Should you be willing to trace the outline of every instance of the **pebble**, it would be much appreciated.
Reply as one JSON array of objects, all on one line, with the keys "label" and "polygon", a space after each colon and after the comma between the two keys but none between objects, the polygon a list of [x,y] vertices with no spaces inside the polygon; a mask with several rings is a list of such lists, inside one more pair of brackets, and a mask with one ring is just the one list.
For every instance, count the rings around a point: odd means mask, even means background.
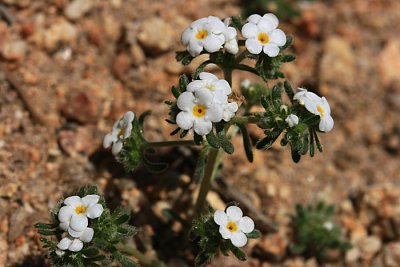
[{"label": "pebble", "polygon": [[132,60],[132,64],[135,66],[138,66],[145,62],[146,59],[145,54],[141,47],[136,43],[132,45],[131,44],[130,51],[130,55]]},{"label": "pebble", "polygon": [[76,92],[72,92],[67,96],[67,100],[64,104],[61,109],[61,114],[68,119],[77,121],[84,124],[96,121],[100,113],[101,106],[97,98],[98,96],[95,94],[91,94],[86,91],[80,91]]},{"label": "pebble", "polygon": [[62,42],[68,44],[73,44],[75,41],[78,33],[76,27],[68,21],[61,19],[54,23],[53,23],[51,27],[43,33],[42,31],[43,36],[42,39],[44,47],[48,49],[48,50],[52,50],[56,48],[59,43]]},{"label": "pebble", "polygon": [[400,69],[400,39],[391,39],[387,44],[382,51],[377,57],[378,62],[377,67],[379,73],[382,80],[384,86],[388,86],[394,82],[400,82],[400,78],[398,74],[398,70]]},{"label": "pebble", "polygon": [[91,0],[75,0],[66,6],[64,13],[66,17],[72,20],[76,20],[79,19],[85,15],[93,6],[93,1]]},{"label": "pebble", "polygon": [[381,249],[382,245],[382,241],[378,237],[374,236],[369,236],[367,237],[362,239],[358,242],[358,246],[360,250],[362,259],[367,261],[371,260],[380,249]]},{"label": "pebble", "polygon": [[6,266],[7,261],[8,243],[5,237],[1,235],[0,236],[0,266]]},{"label": "pebble", "polygon": [[138,40],[140,44],[146,52],[154,56],[158,55],[169,50],[173,46],[174,42],[174,29],[165,21],[159,18],[154,17],[144,20],[140,27],[138,36]]},{"label": "pebble", "polygon": [[24,41],[20,40],[12,40],[14,41],[5,42],[2,47],[1,52],[2,56],[7,60],[14,61],[21,61],[24,59],[26,52],[27,48],[27,44]]},{"label": "pebble", "polygon": [[392,242],[385,246],[383,253],[383,260],[386,267],[398,267],[400,262],[400,242]]}]

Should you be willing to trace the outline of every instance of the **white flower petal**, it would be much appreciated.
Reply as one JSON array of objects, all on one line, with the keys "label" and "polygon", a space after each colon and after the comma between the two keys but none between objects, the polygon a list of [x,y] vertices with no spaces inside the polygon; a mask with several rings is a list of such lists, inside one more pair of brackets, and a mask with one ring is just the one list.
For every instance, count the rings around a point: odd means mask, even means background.
[{"label": "white flower petal", "polygon": [[212,105],[214,98],[214,93],[208,89],[204,88],[201,88],[195,92],[195,96],[197,100],[198,98],[199,104],[202,104],[208,107],[211,105]]},{"label": "white flower petal", "polygon": [[80,240],[86,243],[88,243],[92,240],[94,235],[94,231],[93,229],[88,227],[88,228],[85,229],[82,234],[80,238]]},{"label": "white flower petal", "polygon": [[288,124],[289,128],[290,126],[291,128],[296,126],[297,125],[298,125],[299,120],[298,116],[294,115],[295,114],[292,114],[288,115],[286,119],[285,118],[285,122]]},{"label": "white flower petal", "polygon": [[233,27],[227,27],[225,33],[225,39],[228,40],[236,39],[237,33],[236,29]]},{"label": "white flower petal", "polygon": [[67,250],[71,244],[72,242],[72,240],[70,238],[66,237],[64,237],[57,245],[58,248],[62,250]]},{"label": "white flower petal", "polygon": [[129,111],[125,113],[123,117],[123,121],[127,124],[131,124],[135,117],[135,116],[134,112],[130,111]]},{"label": "white flower petal", "polygon": [[59,221],[61,222],[65,222],[69,221],[74,211],[74,208],[71,206],[64,206],[59,210],[58,217]]},{"label": "white flower petal", "polygon": [[194,122],[194,118],[192,114],[188,111],[183,111],[179,113],[178,114],[176,118],[176,122],[179,127],[184,130],[188,130],[193,127]]},{"label": "white flower petal", "polygon": [[252,23],[257,24],[262,17],[261,16],[257,14],[252,14],[254,15],[249,16],[247,20],[248,21]]},{"label": "white flower petal", "polygon": [[222,225],[219,227],[219,231],[223,239],[230,239],[232,235],[232,234],[226,227],[226,225]]},{"label": "white flower petal", "polygon": [[207,121],[202,118],[200,119],[196,119],[195,118],[193,127],[195,132],[199,135],[204,136],[210,133],[212,129],[212,125],[211,121]]},{"label": "white flower petal", "polygon": [[201,18],[197,20],[193,22],[192,21],[191,27],[195,28],[197,31],[197,29],[201,29],[204,28],[205,23],[207,23],[208,19],[209,18]]},{"label": "white flower petal", "polygon": [[204,39],[204,44],[203,42],[204,49],[208,52],[212,53],[216,52],[221,49],[224,42],[224,39],[221,43],[221,40],[214,35],[210,35],[212,36],[209,36]]},{"label": "white flower petal", "polygon": [[104,138],[103,143],[103,147],[105,148],[109,148],[113,142],[115,142],[118,138],[117,136],[112,133],[108,133]]},{"label": "white flower petal", "polygon": [[258,40],[251,38],[253,39],[247,39],[245,43],[245,45],[248,51],[253,54],[260,54],[262,50],[262,46]]},{"label": "white flower petal", "polygon": [[123,142],[119,140],[119,141],[114,142],[112,148],[112,153],[113,155],[117,155],[122,149],[123,145]]},{"label": "white flower petal", "polygon": [[82,236],[84,232],[85,231],[75,231],[71,228],[68,228],[68,231],[69,235],[75,238],[78,238]]},{"label": "white flower petal", "polygon": [[81,198],[78,196],[71,196],[69,197],[64,200],[64,204],[70,206],[74,207],[78,205],[79,205],[83,204],[81,202]]},{"label": "white flower petal", "polygon": [[238,43],[236,39],[233,39],[225,43],[224,47],[228,53],[235,55],[239,52],[239,48]]},{"label": "white flower petal", "polygon": [[193,38],[194,34],[194,33],[193,29],[189,27],[190,28],[186,28],[182,34],[181,39],[182,44],[186,46],[189,44],[191,38]]},{"label": "white flower petal", "polygon": [[216,90],[221,91],[223,94],[228,95],[232,93],[232,90],[229,84],[226,80],[220,80],[215,83]]},{"label": "white flower petal", "polygon": [[73,252],[77,252],[81,250],[82,250],[83,246],[83,242],[82,241],[78,239],[74,239],[68,249]]},{"label": "white flower petal", "polygon": [[196,90],[197,90],[204,87],[204,82],[201,80],[195,80],[191,82],[187,85],[186,91],[191,92],[196,92]]},{"label": "white flower petal", "polygon": [[245,246],[247,243],[247,239],[246,235],[243,232],[237,231],[233,233],[232,234],[231,238],[230,238],[233,245],[239,248]]},{"label": "white flower petal", "polygon": [[324,109],[326,114],[330,114],[331,112],[331,110],[329,104],[324,96],[323,98],[322,96],[321,101],[322,106]]},{"label": "white flower petal", "polygon": [[242,218],[243,214],[242,210],[239,207],[235,206],[231,206],[227,208],[226,212],[229,220],[235,221],[236,222],[240,220]]},{"label": "white flower petal", "polygon": [[279,21],[275,14],[269,13],[268,13],[266,14],[262,17],[263,20],[267,20],[273,27],[273,29],[277,28],[279,24]]},{"label": "white flower petal", "polygon": [[59,228],[65,231],[67,231],[69,228],[69,223],[71,222],[67,221],[66,222],[62,222],[59,224]]},{"label": "white flower petal", "polygon": [[195,104],[194,102],[195,98],[195,96],[190,92],[184,92],[178,97],[177,101],[177,105],[180,110],[191,112]]},{"label": "white flower petal", "polygon": [[319,130],[324,132],[328,132],[332,130],[334,125],[334,121],[332,117],[329,115],[325,115],[325,117],[323,118],[321,118],[319,125]]},{"label": "white flower petal", "polygon": [[87,206],[98,203],[98,202],[100,198],[100,196],[98,195],[93,194],[91,195],[87,195],[81,199],[83,205],[86,206]]},{"label": "white flower petal", "polygon": [[190,41],[188,46],[187,47],[188,51],[191,55],[191,56],[195,57],[199,55],[202,52],[203,48],[203,43],[195,38],[193,40],[193,37]]},{"label": "white flower petal", "polygon": [[206,115],[206,119],[210,120],[210,121],[215,123],[221,121],[222,119],[223,114],[223,110],[220,104],[215,104],[211,106],[207,109]]},{"label": "white flower petal", "polygon": [[267,44],[263,46],[263,52],[269,56],[270,57],[275,57],[279,54],[279,50],[280,51],[278,46],[272,43],[267,43]]},{"label": "white flower petal", "polygon": [[59,249],[58,248],[55,252],[57,256],[62,257],[65,253],[65,252]]},{"label": "white flower petal", "polygon": [[70,223],[70,228],[72,228],[72,230],[79,232],[83,231],[88,225],[88,218],[84,215],[79,214],[81,215],[76,215],[72,216]]},{"label": "white flower petal", "polygon": [[263,19],[262,19],[258,22],[257,27],[259,32],[269,33],[270,32],[276,28],[270,21]]},{"label": "white flower petal", "polygon": [[226,225],[228,220],[227,216],[225,212],[221,210],[217,210],[214,214],[213,219],[214,217],[214,220],[217,225],[224,226]]},{"label": "white flower petal", "polygon": [[235,115],[235,113],[238,109],[238,106],[236,102],[232,102],[225,105],[223,112],[223,120],[227,122],[231,120]]},{"label": "white flower petal", "polygon": [[123,127],[125,127],[125,130],[123,138],[124,139],[128,138],[131,134],[133,127],[132,122],[131,122]]},{"label": "white flower petal", "polygon": [[270,39],[269,41],[274,43],[279,46],[281,46],[285,45],[286,41],[286,37],[285,33],[281,30],[279,29],[274,29],[270,35]]},{"label": "white flower petal", "polygon": [[213,16],[209,16],[207,19],[207,29],[211,32],[215,34],[219,34],[224,32],[225,28],[225,24],[217,17]]},{"label": "white flower petal", "polygon": [[91,219],[94,219],[100,217],[104,210],[103,206],[100,204],[93,204],[95,205],[90,205],[87,209],[87,217]]},{"label": "white flower petal", "polygon": [[242,232],[246,233],[249,233],[253,231],[255,227],[254,221],[249,217],[247,216],[245,216],[241,218],[239,222],[239,228]]},{"label": "white flower petal", "polygon": [[242,34],[246,39],[251,38],[256,38],[259,31],[256,25],[252,23],[246,23],[242,28]]},{"label": "white flower petal", "polygon": [[218,77],[215,75],[211,73],[207,72],[202,72],[199,74],[199,78],[202,80],[213,81],[218,81]]}]

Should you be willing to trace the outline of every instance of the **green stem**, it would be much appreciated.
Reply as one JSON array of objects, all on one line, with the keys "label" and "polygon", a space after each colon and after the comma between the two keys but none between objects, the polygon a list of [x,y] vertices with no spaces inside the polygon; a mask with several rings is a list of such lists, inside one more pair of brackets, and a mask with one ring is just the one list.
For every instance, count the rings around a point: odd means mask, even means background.
[{"label": "green stem", "polygon": [[157,259],[154,259],[149,257],[145,255],[135,248],[131,246],[124,244],[120,243],[116,245],[116,246],[119,251],[125,254],[132,256],[138,260],[139,260],[140,263],[146,266],[151,266],[166,267],[166,265],[162,262]]},{"label": "green stem", "polygon": [[206,199],[207,194],[211,187],[211,183],[216,173],[218,164],[219,153],[219,149],[211,148],[207,158],[207,162],[205,168],[205,173],[200,185],[200,189],[198,197],[196,203],[194,213],[194,218],[198,218],[202,213],[204,211]]},{"label": "green stem", "polygon": [[239,63],[243,60],[244,60],[246,56],[247,50],[245,50],[239,54],[236,58],[236,62]]},{"label": "green stem", "polygon": [[146,147],[163,147],[180,146],[188,146],[195,145],[194,141],[192,140],[179,140],[175,141],[164,141],[154,142],[150,142],[146,144]]},{"label": "green stem", "polygon": [[260,119],[254,116],[234,116],[229,122],[230,125],[239,123],[242,124],[254,124],[258,123],[259,120]]},{"label": "green stem", "polygon": [[224,73],[224,77],[227,82],[228,82],[231,87],[232,85],[232,73],[233,69],[231,68],[224,68],[222,67]]}]

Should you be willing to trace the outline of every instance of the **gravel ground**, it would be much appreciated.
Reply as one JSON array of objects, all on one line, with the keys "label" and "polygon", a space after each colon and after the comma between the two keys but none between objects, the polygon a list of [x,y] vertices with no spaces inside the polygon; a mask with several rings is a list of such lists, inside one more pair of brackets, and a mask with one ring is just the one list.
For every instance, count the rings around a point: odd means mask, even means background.
[{"label": "gravel ground", "polygon": [[[161,102],[171,98],[169,87],[176,83],[180,74],[193,72],[195,64],[184,68],[173,60],[175,51],[184,49],[180,44],[180,33],[192,20],[212,14],[221,17],[240,14],[238,3],[232,0],[196,1],[172,0],[159,1],[137,0],[126,1],[74,0],[2,0],[0,4],[0,74],[0,266],[46,266],[38,235],[32,227],[37,221],[50,219],[48,212],[62,196],[85,184],[96,184],[112,205],[130,205],[134,213],[133,223],[141,228],[141,233],[134,240],[140,249],[151,255],[157,255],[171,266],[190,266],[193,256],[188,248],[181,247],[185,236],[179,233],[180,225],[170,225],[161,214],[162,208],[169,207],[184,214],[193,201],[197,186],[191,180],[197,149],[160,149],[157,157],[168,161],[172,168],[160,175],[152,175],[142,170],[130,174],[125,172],[108,151],[101,149],[102,138],[110,129],[114,120],[129,109],[140,113],[150,108],[153,114],[146,124],[148,140],[168,139],[172,129],[164,120],[169,108]],[[305,87],[327,97],[335,120],[335,129],[321,138],[326,150],[313,158],[305,157],[297,164],[292,163],[289,150],[274,145],[269,151],[255,151],[255,162],[249,165],[240,149],[226,159],[222,175],[232,188],[238,188],[260,212],[277,223],[280,230],[248,245],[245,250],[252,257],[247,263],[240,263],[234,258],[217,257],[211,266],[318,266],[314,258],[306,260],[288,254],[291,238],[290,218],[296,203],[308,203],[320,200],[337,205],[337,220],[343,224],[343,233],[353,245],[353,249],[342,255],[336,253],[326,266],[399,266],[400,254],[400,2],[396,0],[330,0],[301,5],[302,15],[283,22],[281,28],[295,36],[293,51],[298,60],[284,67],[288,79],[296,86]],[[209,196],[210,203],[217,209],[231,199],[215,189]],[[234,77],[233,91],[246,76],[237,73]],[[240,138],[233,140],[235,147],[241,148]],[[261,132],[254,128],[251,135],[258,137]]]}]

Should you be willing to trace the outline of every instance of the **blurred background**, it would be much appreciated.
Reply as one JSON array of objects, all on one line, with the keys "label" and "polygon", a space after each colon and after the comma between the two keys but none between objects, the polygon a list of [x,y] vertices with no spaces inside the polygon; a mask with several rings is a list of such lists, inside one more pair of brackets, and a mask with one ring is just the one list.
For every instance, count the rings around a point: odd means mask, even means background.
[{"label": "blurred background", "polygon": [[[239,188],[243,198],[263,216],[275,222],[279,230],[274,233],[264,232],[263,238],[251,242],[245,249],[251,259],[242,264],[233,257],[217,257],[210,266],[319,266],[314,256],[296,255],[291,249],[295,237],[292,218],[296,204],[311,204],[321,201],[335,205],[335,223],[341,225],[342,238],[353,245],[348,251],[329,250],[324,266],[400,266],[400,0],[342,0],[310,1],[260,0],[250,1],[228,0],[107,0],[0,0],[0,266],[48,266],[37,234],[32,227],[35,222],[49,220],[49,211],[59,199],[86,184],[96,184],[112,205],[129,205],[133,210],[133,223],[141,228],[139,235],[130,242],[149,255],[156,255],[170,266],[192,266],[194,249],[185,244],[187,237],[180,224],[167,218],[162,211],[168,207],[184,217],[195,199],[198,187],[191,179],[198,152],[196,148],[159,149],[154,157],[167,161],[171,166],[164,174],[152,175],[141,169],[133,173],[126,173],[109,152],[102,149],[102,138],[111,128],[115,120],[129,109],[139,113],[149,109],[154,113],[147,121],[147,139],[156,141],[170,138],[169,133],[174,129],[166,123],[168,108],[162,101],[172,98],[170,88],[182,73],[191,74],[204,57],[196,58],[191,65],[184,67],[175,61],[175,52],[184,49],[180,42],[180,34],[193,20],[210,15],[224,17],[272,12],[280,16],[280,26],[286,33],[294,36],[292,51],[297,60],[284,66],[283,71],[295,87],[304,87],[328,98],[335,121],[334,131],[320,136],[325,151],[312,158],[304,156],[298,164],[292,162],[289,150],[276,144],[269,151],[255,151],[255,160],[251,165],[245,158],[240,137],[233,140],[236,150],[234,154],[227,157],[221,174],[229,190],[214,188],[207,197],[212,207],[221,209],[230,201],[238,199],[228,193]],[[235,72],[232,89],[238,93],[240,84],[246,77],[257,83],[256,76]],[[263,135],[255,126],[250,132],[255,141]],[[210,70],[222,77],[215,67]],[[255,225],[262,230],[262,221]]]}]

